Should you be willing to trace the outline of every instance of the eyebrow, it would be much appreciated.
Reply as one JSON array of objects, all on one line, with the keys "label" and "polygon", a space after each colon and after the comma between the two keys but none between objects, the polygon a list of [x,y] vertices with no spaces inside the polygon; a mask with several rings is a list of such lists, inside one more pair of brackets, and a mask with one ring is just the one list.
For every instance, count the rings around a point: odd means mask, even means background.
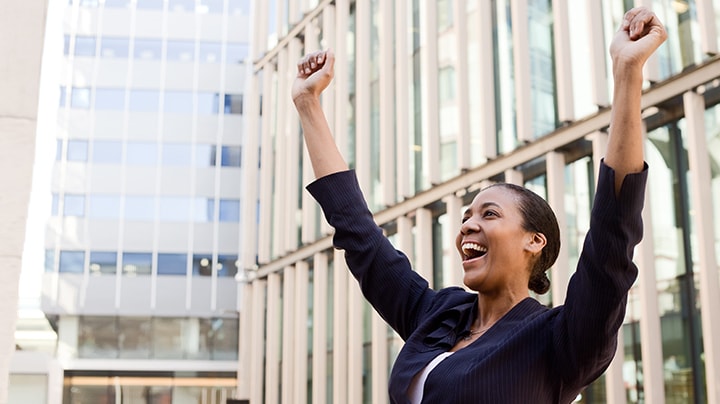
[{"label": "eyebrow", "polygon": [[[498,204],[494,202],[485,202],[480,206],[480,210],[482,210],[492,206],[496,207],[502,210],[502,207]],[[469,208],[464,211],[463,216],[466,216],[470,214],[471,213],[471,209]]]}]

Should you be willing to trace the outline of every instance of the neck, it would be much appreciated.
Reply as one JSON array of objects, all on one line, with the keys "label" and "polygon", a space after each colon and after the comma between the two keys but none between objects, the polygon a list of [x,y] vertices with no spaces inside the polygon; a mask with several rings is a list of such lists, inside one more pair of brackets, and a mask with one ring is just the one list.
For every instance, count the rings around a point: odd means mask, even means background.
[{"label": "neck", "polygon": [[492,295],[484,293],[479,293],[477,317],[471,326],[472,330],[480,330],[489,328],[513,308],[517,304],[529,296],[529,292],[523,293],[506,293],[498,295]]}]

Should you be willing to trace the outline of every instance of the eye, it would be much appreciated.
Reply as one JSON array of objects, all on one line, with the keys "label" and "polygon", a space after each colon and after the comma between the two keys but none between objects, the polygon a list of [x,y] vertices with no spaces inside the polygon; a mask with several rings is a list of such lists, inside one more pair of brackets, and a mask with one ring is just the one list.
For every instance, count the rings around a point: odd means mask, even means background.
[{"label": "eye", "polygon": [[469,220],[469,216],[464,216],[461,220],[461,224],[462,224]]},{"label": "eye", "polygon": [[483,213],[483,217],[491,217],[496,216],[494,217],[500,216],[493,210],[488,210]]}]

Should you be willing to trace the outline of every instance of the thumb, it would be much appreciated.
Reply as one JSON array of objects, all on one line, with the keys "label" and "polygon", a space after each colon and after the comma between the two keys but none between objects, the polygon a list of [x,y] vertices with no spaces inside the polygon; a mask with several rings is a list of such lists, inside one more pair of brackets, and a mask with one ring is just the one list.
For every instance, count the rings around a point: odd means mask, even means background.
[{"label": "thumb", "polygon": [[332,76],[334,69],[335,57],[333,52],[332,49],[328,49],[324,54],[324,63],[322,69],[324,73],[329,74]]}]

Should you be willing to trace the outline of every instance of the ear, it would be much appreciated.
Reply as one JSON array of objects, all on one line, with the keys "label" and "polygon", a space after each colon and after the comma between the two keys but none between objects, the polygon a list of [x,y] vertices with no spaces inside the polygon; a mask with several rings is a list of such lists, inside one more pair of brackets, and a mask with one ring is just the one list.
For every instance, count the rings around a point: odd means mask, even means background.
[{"label": "ear", "polygon": [[542,233],[535,233],[530,233],[525,246],[525,250],[528,251],[534,255],[540,254],[542,250],[547,243],[546,236]]}]

